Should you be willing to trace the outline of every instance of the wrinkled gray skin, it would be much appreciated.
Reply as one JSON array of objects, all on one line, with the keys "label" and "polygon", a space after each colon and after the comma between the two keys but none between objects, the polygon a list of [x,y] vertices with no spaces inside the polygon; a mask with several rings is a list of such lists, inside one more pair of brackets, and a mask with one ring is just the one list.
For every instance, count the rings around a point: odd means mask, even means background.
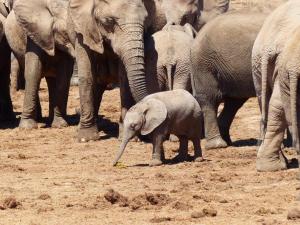
[{"label": "wrinkled gray skin", "polygon": [[[292,0],[278,7],[273,13],[269,15],[258,35],[254,45],[252,54],[253,78],[257,96],[260,104],[262,113],[261,126],[261,137],[263,141],[259,148],[257,156],[256,167],[258,171],[274,171],[286,169],[287,165],[281,150],[285,129],[292,124],[291,123],[287,124],[285,115],[283,102],[280,93],[280,83],[278,77],[277,59],[281,54],[288,39],[293,36],[294,32],[300,25],[300,17],[299,13],[300,7],[300,2],[296,0]],[[293,134],[293,141],[298,142],[297,134]],[[296,128],[288,130],[293,130],[294,133]]]},{"label": "wrinkled gray skin", "polygon": [[[192,74],[192,79],[193,93],[200,105],[204,114],[204,119],[205,135],[207,142],[206,149],[212,149],[226,147],[231,143],[229,132],[230,126],[236,113],[248,98],[255,96],[255,91],[252,78],[251,55],[251,50],[256,37],[263,23],[265,16],[261,14],[251,13],[227,13],[218,17],[206,25],[198,34],[191,48]],[[217,111],[219,104],[224,101],[224,108],[217,119]]]},{"label": "wrinkled gray skin", "polygon": [[73,29],[67,26],[67,13],[68,1],[62,0],[49,1],[31,0],[20,0],[14,3],[13,10],[9,15],[6,25],[7,37],[11,47],[22,68],[26,65],[24,74],[26,83],[23,109],[19,126],[21,128],[30,129],[37,128],[37,121],[40,117],[39,108],[38,92],[40,83],[42,76],[46,77],[49,91],[49,115],[52,127],[62,128],[68,125],[65,119],[70,79],[72,74],[74,59],[74,49],[71,43],[70,37],[68,32]]},{"label": "wrinkled gray skin", "polygon": [[281,118],[284,125],[284,119],[286,119],[288,126],[292,127],[292,131],[294,143],[296,149],[298,154],[298,160],[300,155],[299,136],[299,109],[298,111],[300,105],[299,100],[300,95],[298,85],[299,80],[300,76],[300,46],[299,42],[300,38],[300,23],[299,25],[293,34],[286,40],[285,45],[277,60],[278,76],[279,83],[280,89],[280,94],[284,111],[285,118]]},{"label": "wrinkled gray skin", "polygon": [[[94,91],[96,76],[95,69],[98,65],[97,57],[107,51],[105,44],[109,45],[119,60],[118,72],[120,79],[122,114],[120,122],[122,122],[127,110],[136,102],[140,100],[150,93],[147,89],[145,74],[144,57],[144,33],[149,36],[155,32],[162,29],[167,23],[166,17],[161,6],[162,1],[154,0],[135,0],[131,1],[119,0],[103,1],[105,0],[70,0],[70,15],[75,25],[75,29],[77,36],[75,45],[78,64],[80,97],[81,105],[81,118],[77,137],[80,142],[85,142],[91,140],[95,140],[99,138],[96,123],[94,103],[95,102]],[[181,0],[175,2],[181,5],[177,8],[180,23],[185,24],[185,20],[189,17],[188,13],[192,12],[194,19],[194,10],[180,11],[186,8],[186,5],[194,7],[190,0]]]},{"label": "wrinkled gray skin", "polygon": [[175,161],[183,161],[187,159],[188,153],[188,140],[192,140],[194,147],[194,154],[195,160],[200,161],[202,160],[202,153],[200,145],[200,140],[202,137],[202,127],[203,119],[201,110],[199,104],[189,92],[180,89],[176,90],[156,93],[148,96],[131,108],[126,114],[124,122],[124,133],[122,142],[113,164],[115,166],[123,153],[130,139],[140,132],[143,135],[151,134],[152,138],[153,150],[152,159],[149,165],[152,166],[157,166],[162,164],[164,160],[163,142],[168,134],[174,134],[179,138],[180,142],[179,154],[176,156]]},{"label": "wrinkled gray skin", "polygon": [[10,85],[10,64],[11,60],[10,59],[11,51],[7,42],[4,32],[4,27],[6,22],[6,18],[8,14],[9,9],[8,8],[1,0],[0,2],[0,121],[14,120],[15,116],[13,112],[12,102],[11,101],[9,83]]},{"label": "wrinkled gray skin", "polygon": [[147,88],[152,92],[156,92],[177,89],[183,89],[191,91],[191,85],[190,76],[191,72],[190,57],[190,47],[196,34],[191,25],[187,24],[185,26],[175,25],[170,25],[165,29],[154,34],[150,38],[146,38],[145,43],[145,56],[146,78]]}]

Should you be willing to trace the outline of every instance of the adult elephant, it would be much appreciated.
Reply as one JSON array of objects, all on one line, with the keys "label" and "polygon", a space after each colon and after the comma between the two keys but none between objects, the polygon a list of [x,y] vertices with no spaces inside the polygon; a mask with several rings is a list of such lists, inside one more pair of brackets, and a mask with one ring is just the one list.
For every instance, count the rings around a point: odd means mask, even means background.
[{"label": "adult elephant", "polygon": [[15,119],[15,116],[13,112],[12,102],[11,101],[9,85],[10,85],[10,65],[11,51],[7,42],[4,30],[4,28],[6,21],[6,16],[8,15],[9,11],[8,5],[4,4],[1,0],[0,5],[0,121],[4,121],[11,120]]},{"label": "adult elephant", "polygon": [[[296,29],[299,29],[300,25],[300,17],[299,13],[300,9],[300,2],[296,0],[291,0],[277,8],[266,20],[258,35],[254,45],[252,54],[253,76],[256,92],[258,98],[262,109],[261,130],[262,143],[259,148],[257,155],[256,167],[258,171],[275,171],[285,169],[288,167],[281,148],[286,128],[292,124],[287,124],[284,108],[280,93],[280,84],[278,76],[278,61],[285,46],[287,40],[294,35]],[[294,136],[293,141],[296,141],[298,138]]]},{"label": "adult elephant", "polygon": [[52,127],[64,127],[68,125],[65,119],[67,102],[68,96],[69,84],[72,73],[74,61],[74,49],[71,43],[72,33],[72,28],[67,25],[67,17],[68,1],[62,0],[46,1],[48,0],[19,0],[14,3],[13,10],[9,15],[6,27],[7,35],[10,45],[19,61],[25,65],[25,93],[23,106],[23,110],[19,127],[27,129],[37,128],[38,106],[39,105],[38,94],[39,86],[43,74],[46,78],[49,91],[49,114]]},{"label": "adult elephant", "polygon": [[[251,55],[251,51],[256,37],[262,25],[265,18],[265,14],[253,13],[228,13],[218,17],[203,27],[203,28],[198,34],[191,48],[191,53],[193,89],[194,94],[200,105],[204,114],[204,118],[205,136],[207,141],[206,145],[206,149],[212,149],[226,147],[231,143],[229,132],[230,126],[238,110],[248,98],[256,96],[252,78]],[[217,119],[217,111],[219,104],[224,100],[224,108]]]},{"label": "adult elephant", "polygon": [[[151,92],[146,86],[144,59],[144,33],[149,36],[154,32],[159,30],[168,23],[166,16],[163,12],[163,5],[167,6],[167,1],[149,0],[145,1],[139,0],[128,1],[124,0],[112,0],[108,1],[102,0],[70,0],[70,13],[77,35],[75,46],[78,66],[81,109],[81,117],[78,132],[78,140],[83,142],[91,140],[95,140],[99,138],[94,114],[95,90],[94,91],[97,63],[97,56],[107,52],[105,44],[111,47],[120,60],[119,67],[121,93],[126,93],[121,96],[122,114],[123,119],[127,109],[135,102],[139,101]],[[198,1],[183,0],[173,1],[172,7],[177,6],[176,10],[180,19],[170,23],[182,23],[191,15],[196,21],[194,14],[198,9],[194,10],[193,8],[198,6]],[[187,7],[192,7],[192,10],[181,10]]]}]

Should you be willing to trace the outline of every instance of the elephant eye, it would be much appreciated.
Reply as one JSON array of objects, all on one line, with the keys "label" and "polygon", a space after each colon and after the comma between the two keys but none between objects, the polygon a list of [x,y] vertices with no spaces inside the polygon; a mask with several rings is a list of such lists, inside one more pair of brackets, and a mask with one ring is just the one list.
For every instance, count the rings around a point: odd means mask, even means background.
[{"label": "elephant eye", "polygon": [[135,123],[131,123],[130,126],[131,129],[134,130],[135,130],[136,124]]},{"label": "elephant eye", "polygon": [[105,18],[101,18],[100,22],[105,26],[111,26],[115,24],[115,18],[113,17],[103,17]]}]

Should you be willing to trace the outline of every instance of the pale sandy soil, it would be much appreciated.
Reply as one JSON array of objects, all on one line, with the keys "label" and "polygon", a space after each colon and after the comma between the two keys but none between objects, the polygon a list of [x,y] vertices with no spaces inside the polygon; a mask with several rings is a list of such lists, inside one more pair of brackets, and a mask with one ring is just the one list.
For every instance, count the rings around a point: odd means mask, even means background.
[{"label": "pale sandy soil", "polygon": [[[80,144],[75,141],[76,125],[63,129],[42,128],[31,131],[26,131],[15,128],[0,130],[1,139],[0,146],[0,207],[7,197],[14,197],[20,204],[17,208],[0,210],[0,224],[44,225],[69,224],[150,224],[160,222],[160,224],[250,224],[300,224],[300,221],[287,221],[287,211],[298,204],[295,200],[298,193],[297,169],[272,173],[257,173],[255,169],[255,159],[256,153],[255,140],[258,136],[259,113],[255,99],[248,101],[238,114],[232,127],[231,133],[236,146],[220,150],[204,151],[205,162],[189,162],[150,168],[147,164],[151,156],[151,144],[131,142],[122,159],[127,168],[112,168],[111,163],[120,143],[116,137],[119,112],[119,91],[115,90],[106,92],[100,113],[104,118],[100,124],[102,137],[100,141]],[[72,115],[78,105],[78,88],[72,87],[67,114]],[[109,189],[113,189],[128,199],[121,199],[114,204],[107,201],[104,196]],[[165,142],[167,158],[176,156],[177,143]],[[216,210],[218,214],[214,217],[206,216],[192,219],[192,214],[199,213],[204,209]],[[13,97],[15,112],[21,112],[23,93],[18,93]],[[47,93],[44,83],[40,92],[44,115],[47,115]],[[289,159],[295,155],[290,149],[288,153]],[[109,200],[114,201],[113,196],[106,195]],[[74,118],[70,122],[77,122]]]}]

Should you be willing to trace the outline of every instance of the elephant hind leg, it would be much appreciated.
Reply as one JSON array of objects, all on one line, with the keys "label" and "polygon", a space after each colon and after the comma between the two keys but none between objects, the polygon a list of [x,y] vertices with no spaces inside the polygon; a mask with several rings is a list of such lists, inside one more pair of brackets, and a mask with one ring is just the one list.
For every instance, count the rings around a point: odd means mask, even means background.
[{"label": "elephant hind leg", "polygon": [[271,97],[269,105],[267,126],[265,135],[262,143],[259,148],[257,156],[256,167],[258,171],[276,171],[280,170],[287,169],[287,164],[281,149],[284,137],[284,134],[287,127],[283,106],[280,94],[279,86],[276,80],[274,87]]},{"label": "elephant hind leg", "polygon": [[194,160],[198,162],[204,161],[203,160],[203,158],[201,146],[200,142],[201,142],[200,138],[196,138],[192,140],[194,148]]},{"label": "elephant hind leg", "polygon": [[180,162],[187,161],[188,159],[188,139],[186,137],[182,136],[180,136],[179,139],[180,145],[179,150],[179,154],[172,160],[175,162]]},{"label": "elephant hind leg", "polygon": [[230,131],[230,127],[238,110],[240,109],[247,100],[247,99],[226,98],[224,103],[224,107],[221,113],[218,118],[218,122],[220,131],[222,138],[226,141],[228,145],[231,145],[232,143],[229,131]]}]

